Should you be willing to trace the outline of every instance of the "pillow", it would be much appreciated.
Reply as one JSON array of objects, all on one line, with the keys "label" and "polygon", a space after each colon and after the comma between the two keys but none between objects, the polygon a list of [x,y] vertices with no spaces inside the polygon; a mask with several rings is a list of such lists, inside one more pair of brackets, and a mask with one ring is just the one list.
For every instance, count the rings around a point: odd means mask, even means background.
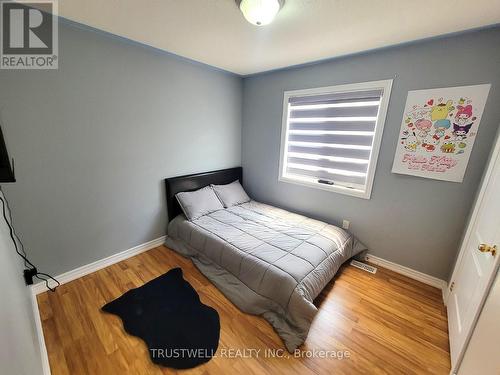
[{"label": "pillow", "polygon": [[191,221],[217,210],[223,209],[223,206],[211,187],[207,186],[198,190],[190,192],[181,192],[176,194],[176,198],[180,205],[187,219]]},{"label": "pillow", "polygon": [[243,188],[238,180],[226,185],[211,185],[211,186],[224,206],[225,208],[229,207],[247,202],[251,200]]}]

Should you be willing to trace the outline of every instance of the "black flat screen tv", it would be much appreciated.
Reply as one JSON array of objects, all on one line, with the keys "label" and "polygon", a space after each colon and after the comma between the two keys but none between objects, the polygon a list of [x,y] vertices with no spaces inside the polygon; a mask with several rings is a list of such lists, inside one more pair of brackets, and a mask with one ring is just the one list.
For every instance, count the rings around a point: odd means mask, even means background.
[{"label": "black flat screen tv", "polygon": [[13,161],[11,166],[10,159],[7,150],[1,127],[0,128],[0,183],[15,182],[15,177],[13,167]]}]

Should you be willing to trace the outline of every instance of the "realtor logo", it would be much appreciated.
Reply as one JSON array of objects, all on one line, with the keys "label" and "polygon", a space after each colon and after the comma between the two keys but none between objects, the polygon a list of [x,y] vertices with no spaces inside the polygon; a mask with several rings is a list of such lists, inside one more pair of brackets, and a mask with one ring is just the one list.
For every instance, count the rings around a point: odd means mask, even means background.
[{"label": "realtor logo", "polygon": [[1,36],[0,41],[0,69],[58,69],[58,38],[57,5],[56,1],[32,1],[28,2],[18,1],[0,1]]}]

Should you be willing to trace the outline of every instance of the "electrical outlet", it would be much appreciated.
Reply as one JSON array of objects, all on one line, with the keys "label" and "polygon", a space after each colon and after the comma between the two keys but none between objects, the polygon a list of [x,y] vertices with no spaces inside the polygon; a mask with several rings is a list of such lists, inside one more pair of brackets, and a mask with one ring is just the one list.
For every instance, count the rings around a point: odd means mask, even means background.
[{"label": "electrical outlet", "polygon": [[347,230],[348,228],[349,230],[350,223],[351,222],[347,220],[343,220],[342,228]]},{"label": "electrical outlet", "polygon": [[23,272],[26,285],[33,285],[33,277],[38,273],[36,268],[31,268],[29,269],[25,269],[24,272]]}]

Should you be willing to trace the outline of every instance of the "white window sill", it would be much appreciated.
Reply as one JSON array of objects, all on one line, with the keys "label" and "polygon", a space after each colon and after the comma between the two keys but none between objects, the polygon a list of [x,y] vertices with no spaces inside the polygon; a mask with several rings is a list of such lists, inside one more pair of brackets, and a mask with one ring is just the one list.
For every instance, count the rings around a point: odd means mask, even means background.
[{"label": "white window sill", "polygon": [[366,191],[358,189],[346,187],[339,185],[330,185],[322,184],[315,182],[310,182],[306,180],[301,180],[288,177],[284,176],[280,176],[278,180],[281,182],[293,184],[312,188],[322,190],[333,192],[365,199],[370,199],[370,193],[371,189],[367,189]]}]

